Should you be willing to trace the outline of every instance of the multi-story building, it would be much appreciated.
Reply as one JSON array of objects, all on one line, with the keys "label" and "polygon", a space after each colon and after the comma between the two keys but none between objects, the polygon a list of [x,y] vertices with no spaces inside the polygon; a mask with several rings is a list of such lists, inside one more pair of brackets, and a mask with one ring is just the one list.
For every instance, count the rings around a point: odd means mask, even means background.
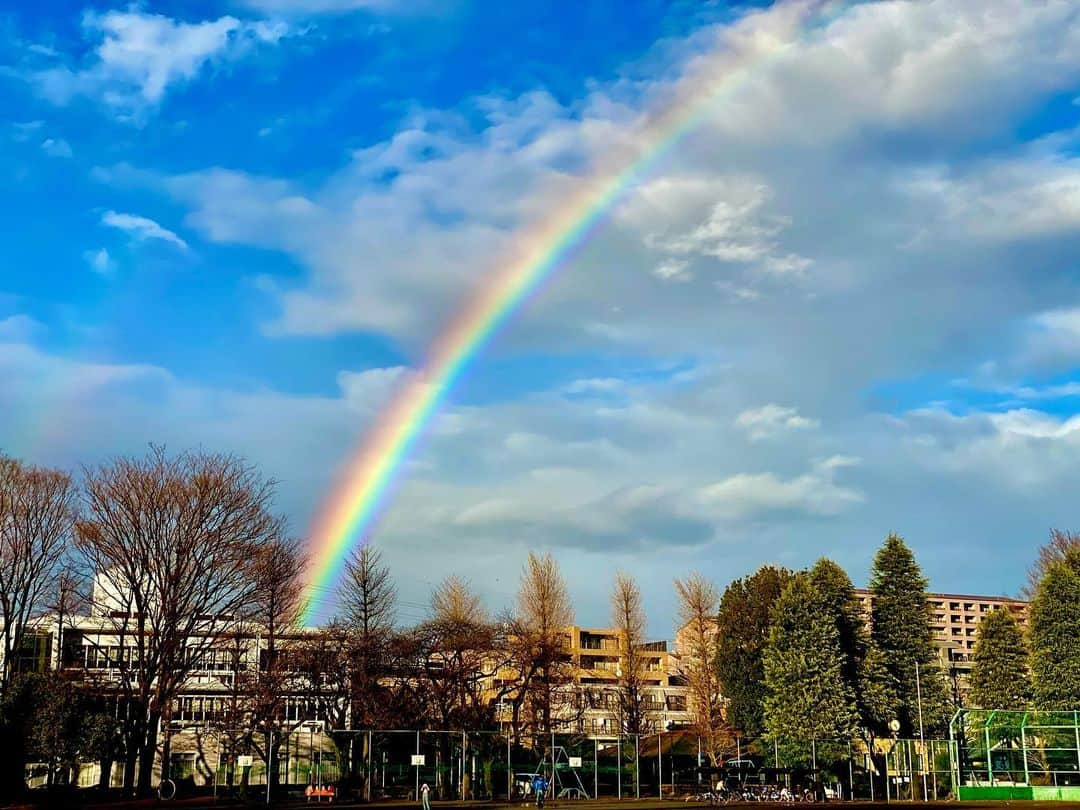
[{"label": "multi-story building", "polygon": [[[940,667],[951,679],[955,695],[958,699],[965,693],[972,666],[971,662],[979,623],[985,615],[997,608],[1002,607],[1012,612],[1022,626],[1026,626],[1028,619],[1028,603],[1018,599],[999,596],[943,593],[928,593],[927,597],[931,610],[931,624],[933,632],[933,641],[938,654]],[[866,589],[856,589],[868,626],[873,604],[873,593]]]},{"label": "multi-story building", "polygon": [[[618,734],[620,729],[618,713],[618,688],[625,661],[625,644],[623,634],[616,630],[573,626],[566,629],[568,654],[574,665],[574,682],[586,697],[582,731],[587,734],[599,736]],[[653,641],[642,645],[638,652],[642,662],[645,708],[652,726],[660,730],[687,723],[686,689],[677,676],[666,641]]]}]

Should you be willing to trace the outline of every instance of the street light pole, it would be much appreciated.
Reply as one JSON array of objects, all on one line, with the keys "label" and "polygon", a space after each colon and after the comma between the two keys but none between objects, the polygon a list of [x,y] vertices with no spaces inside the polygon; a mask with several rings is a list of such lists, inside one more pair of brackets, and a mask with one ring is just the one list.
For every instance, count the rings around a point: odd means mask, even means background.
[{"label": "street light pole", "polygon": [[917,698],[919,721],[921,778],[923,785],[924,803],[928,801],[926,773],[926,755],[921,692],[921,681],[920,670],[918,660],[915,663],[917,694]]}]

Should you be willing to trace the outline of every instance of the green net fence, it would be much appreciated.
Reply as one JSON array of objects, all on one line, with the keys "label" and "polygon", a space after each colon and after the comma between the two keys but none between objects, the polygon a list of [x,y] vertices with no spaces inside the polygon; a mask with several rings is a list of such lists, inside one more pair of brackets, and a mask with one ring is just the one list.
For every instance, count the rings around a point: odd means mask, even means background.
[{"label": "green net fence", "polygon": [[958,785],[980,787],[1019,785],[1067,787],[1080,786],[1080,711],[1024,711],[971,709],[959,711],[950,724],[950,735],[955,743],[954,775]]}]

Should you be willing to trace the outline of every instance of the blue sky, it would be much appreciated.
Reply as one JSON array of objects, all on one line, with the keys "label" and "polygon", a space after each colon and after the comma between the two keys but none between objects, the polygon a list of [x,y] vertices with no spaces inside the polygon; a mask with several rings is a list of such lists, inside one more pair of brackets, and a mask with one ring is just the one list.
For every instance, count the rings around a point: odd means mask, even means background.
[{"label": "blue sky", "polygon": [[938,589],[1013,593],[1049,527],[1072,528],[1080,470],[1080,288],[1075,265],[1080,232],[1080,17],[1070,3],[949,2],[848,4],[800,24],[800,6],[687,2],[480,3],[467,0],[238,0],[234,2],[36,3],[0,15],[0,174],[5,238],[0,245],[0,449],[68,469],[153,442],[238,451],[280,482],[280,506],[301,534],[346,455],[399,381],[422,361],[427,344],[523,231],[561,204],[596,162],[629,146],[649,112],[766,37],[786,45],[709,108],[702,124],[624,198],[593,237],[484,351],[408,464],[376,539],[400,577],[410,619],[445,572],[471,578],[493,609],[508,603],[526,550],[551,547],[563,562],[584,623],[606,621],[606,591],[594,574],[620,565],[643,581],[654,633],[669,632],[673,577],[698,568],[723,584],[766,561],[801,566],[831,554],[861,583],[874,549],[890,529],[906,534]]}]

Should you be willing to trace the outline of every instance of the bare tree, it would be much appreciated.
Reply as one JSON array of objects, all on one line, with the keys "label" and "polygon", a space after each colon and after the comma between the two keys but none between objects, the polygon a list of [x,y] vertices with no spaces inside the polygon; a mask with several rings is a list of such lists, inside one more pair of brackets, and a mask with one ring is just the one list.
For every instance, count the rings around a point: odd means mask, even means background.
[{"label": "bare tree", "polygon": [[[441,583],[432,595],[430,617],[411,632],[417,644],[419,694],[423,701],[426,719],[436,728],[447,731],[465,729],[493,729],[495,717],[487,686],[502,664],[498,628],[491,620],[478,595],[460,577],[450,576]],[[450,735],[438,735],[436,789],[441,798],[450,798],[439,766],[449,760],[453,739]],[[467,796],[467,786],[462,785],[461,799]]]},{"label": "bare tree", "polygon": [[1037,557],[1028,572],[1027,580],[1022,590],[1022,597],[1033,601],[1040,582],[1052,563],[1065,558],[1067,551],[1071,548],[1080,548],[1080,533],[1051,529],[1048,542],[1039,548]]},{"label": "bare tree", "polygon": [[352,699],[353,717],[358,726],[370,728],[378,725],[384,717],[385,704],[382,680],[386,674],[394,628],[396,601],[396,591],[389,568],[383,564],[381,553],[371,545],[364,544],[352,554],[345,567],[345,576],[340,593],[343,610],[343,625],[347,630],[350,640]]},{"label": "bare tree", "polygon": [[678,599],[680,674],[685,678],[688,688],[688,707],[692,716],[692,723],[704,749],[714,766],[718,763],[730,741],[730,734],[724,719],[717,661],[717,619],[720,595],[714,584],[696,572],[683,579],[674,579]]},{"label": "bare tree", "polygon": [[283,637],[295,636],[302,608],[303,576],[306,562],[303,548],[299,540],[292,538],[277,538],[255,552],[252,560],[254,588],[251,604],[244,609],[244,618],[250,623],[260,644],[254,666],[238,670],[235,676],[250,700],[249,729],[261,732],[261,747],[257,737],[252,740],[253,747],[268,764],[272,789],[277,788],[278,770],[274,766],[283,737],[286,709],[285,695],[290,691],[292,676],[289,660],[281,648]]},{"label": "bare tree", "polygon": [[512,727],[515,740],[520,740],[523,734],[531,734],[536,744],[543,745],[546,735],[557,728],[577,723],[581,708],[577,696],[567,688],[573,681],[573,667],[568,655],[566,630],[573,622],[573,609],[568,590],[557,563],[550,553],[541,555],[531,551],[521,576],[515,613],[509,618],[507,640],[515,676],[501,696],[509,698],[512,709]]},{"label": "bare tree", "polygon": [[[155,446],[144,458],[116,460],[86,471],[86,520],[77,525],[77,543],[96,576],[94,607],[113,643],[109,650],[126,704],[124,790],[150,790],[159,727],[192,670],[212,651],[234,636],[243,611],[258,590],[253,569],[259,550],[282,535],[282,522],[269,512],[274,486],[234,456],[187,452],[172,458]],[[162,771],[168,773],[167,735]]]},{"label": "bare tree", "polygon": [[645,678],[646,661],[642,653],[645,643],[645,617],[641,592],[633,577],[622,572],[617,572],[611,596],[611,622],[618,635],[621,648],[618,677],[617,709],[622,733],[635,735],[650,733],[653,728],[654,715],[649,706]]},{"label": "bare tree", "polygon": [[431,596],[431,619],[439,623],[458,623],[481,624],[489,622],[489,618],[480,597],[471,588],[467,582],[455,575],[451,575],[442,581]]},{"label": "bare tree", "polygon": [[4,658],[0,687],[6,687],[17,661],[29,623],[35,614],[44,611],[54,596],[76,517],[76,492],[71,477],[65,473],[26,465],[14,459],[0,456],[0,616]]}]

